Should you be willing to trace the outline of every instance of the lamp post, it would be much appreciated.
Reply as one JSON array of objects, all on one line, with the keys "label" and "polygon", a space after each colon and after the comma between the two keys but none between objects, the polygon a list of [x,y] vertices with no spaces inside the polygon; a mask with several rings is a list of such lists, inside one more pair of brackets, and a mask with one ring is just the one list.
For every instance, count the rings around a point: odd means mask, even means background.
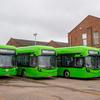
[{"label": "lamp post", "polygon": [[36,41],[37,33],[34,33],[33,35],[34,37],[34,41],[35,39],[34,45],[36,45]]}]

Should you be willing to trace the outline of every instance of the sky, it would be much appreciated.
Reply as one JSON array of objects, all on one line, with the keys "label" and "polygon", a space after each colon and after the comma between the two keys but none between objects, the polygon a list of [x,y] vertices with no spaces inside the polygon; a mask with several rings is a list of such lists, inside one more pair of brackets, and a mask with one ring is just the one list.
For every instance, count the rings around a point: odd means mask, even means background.
[{"label": "sky", "polygon": [[67,34],[78,24],[83,20],[86,16],[91,15],[95,16],[100,17],[100,0],[0,0],[0,44],[6,44],[8,40],[12,37],[13,38],[21,39],[34,40],[34,38],[33,34],[35,33],[39,34],[37,36],[37,40],[40,41],[49,41],[51,40],[64,42],[68,42],[67,39]]}]

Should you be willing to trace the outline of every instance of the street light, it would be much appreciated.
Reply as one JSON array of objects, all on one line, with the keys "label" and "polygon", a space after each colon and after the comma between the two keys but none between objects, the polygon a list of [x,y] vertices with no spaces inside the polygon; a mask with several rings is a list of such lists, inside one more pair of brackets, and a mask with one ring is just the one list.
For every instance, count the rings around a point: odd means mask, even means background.
[{"label": "street light", "polygon": [[35,39],[34,45],[36,45],[36,38],[38,34],[36,33],[34,33],[33,35],[34,37],[34,41]]}]

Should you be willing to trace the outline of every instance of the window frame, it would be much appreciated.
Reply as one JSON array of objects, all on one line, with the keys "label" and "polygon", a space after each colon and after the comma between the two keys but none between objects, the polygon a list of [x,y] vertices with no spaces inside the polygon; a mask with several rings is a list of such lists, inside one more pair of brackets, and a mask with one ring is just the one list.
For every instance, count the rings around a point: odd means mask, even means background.
[{"label": "window frame", "polygon": [[[83,33],[82,36],[82,45],[87,46],[88,44],[88,34],[87,33]],[[85,37],[84,38],[84,36],[85,36]],[[85,41],[85,42],[84,43],[84,41]]]},{"label": "window frame", "polygon": [[83,33],[82,35],[82,39],[87,39],[87,33]]},{"label": "window frame", "polygon": [[99,32],[95,31],[94,33],[93,31],[93,44],[96,45],[100,44],[99,41]]},{"label": "window frame", "polygon": [[[85,65],[85,58],[83,57],[77,57],[65,55],[59,55],[57,57],[57,66],[59,67],[72,68],[83,68]],[[63,63],[62,56],[67,56],[72,58],[73,60],[73,64],[71,63],[73,65],[69,66],[71,65],[68,66],[64,65],[63,67]],[[74,64],[76,64],[75,60],[78,58],[83,58],[83,66],[78,66]],[[61,57],[60,60],[60,65],[58,65],[58,57],[60,56]]]}]

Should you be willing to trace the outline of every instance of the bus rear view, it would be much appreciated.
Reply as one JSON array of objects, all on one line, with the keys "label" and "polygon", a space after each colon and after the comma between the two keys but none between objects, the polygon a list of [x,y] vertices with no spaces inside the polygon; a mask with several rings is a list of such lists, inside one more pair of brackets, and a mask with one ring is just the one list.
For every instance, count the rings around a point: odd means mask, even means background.
[{"label": "bus rear view", "polygon": [[15,59],[16,51],[15,52],[16,48],[12,46],[2,45],[0,45],[0,76],[15,76],[17,72],[16,71],[16,63]]}]

